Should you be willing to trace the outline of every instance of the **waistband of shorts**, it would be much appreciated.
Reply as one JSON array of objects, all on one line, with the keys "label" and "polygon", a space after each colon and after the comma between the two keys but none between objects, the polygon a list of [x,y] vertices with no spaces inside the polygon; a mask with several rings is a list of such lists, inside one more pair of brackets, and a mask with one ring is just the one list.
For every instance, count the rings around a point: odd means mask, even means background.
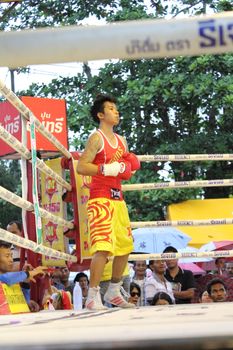
[{"label": "waistband of shorts", "polygon": [[101,198],[105,198],[116,201],[122,201],[124,200],[123,191],[118,189],[120,193],[120,199],[112,198],[111,192],[111,188],[108,189],[91,189],[90,191],[90,195],[89,199],[91,200],[92,199]]}]

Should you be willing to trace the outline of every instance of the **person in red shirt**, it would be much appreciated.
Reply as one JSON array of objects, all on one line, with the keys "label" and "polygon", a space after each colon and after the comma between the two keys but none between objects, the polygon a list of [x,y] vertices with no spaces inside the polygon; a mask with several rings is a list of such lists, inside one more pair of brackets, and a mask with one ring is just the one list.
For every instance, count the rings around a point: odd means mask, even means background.
[{"label": "person in red shirt", "polygon": [[77,170],[79,174],[92,177],[90,188],[90,197],[87,206],[89,228],[90,250],[90,254],[93,256],[90,268],[90,282],[86,306],[89,310],[97,310],[105,308],[102,303],[99,292],[99,285],[104,268],[109,256],[114,256],[111,282],[107,291],[104,297],[106,303],[125,308],[134,307],[134,305],[126,301],[120,292],[122,275],[128,260],[128,255],[133,249],[133,242],[128,211],[123,196],[121,188],[121,181],[129,179],[136,170],[140,168],[140,164],[137,158],[134,154],[128,152],[128,147],[125,139],[113,131],[114,127],[119,124],[120,118],[115,99],[106,95],[98,95],[91,109],[91,115],[95,121],[99,123],[99,128],[90,135],[84,151],[79,160]]}]

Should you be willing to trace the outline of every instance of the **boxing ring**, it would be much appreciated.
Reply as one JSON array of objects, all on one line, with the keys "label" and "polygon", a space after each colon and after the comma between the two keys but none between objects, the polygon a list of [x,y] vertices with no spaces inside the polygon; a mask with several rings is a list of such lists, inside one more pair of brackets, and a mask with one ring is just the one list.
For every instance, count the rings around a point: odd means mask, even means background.
[{"label": "boxing ring", "polygon": [[146,349],[150,350],[155,349],[162,350],[233,349],[233,336],[232,331],[233,325],[232,306],[229,302],[208,304],[174,305],[162,307],[158,306],[143,307],[134,309],[110,309],[106,311],[92,312],[87,311],[77,312],[63,311],[49,312],[43,311],[39,313],[0,317],[1,340],[0,349],[9,350],[13,349],[17,350],[42,349],[54,350],[75,349]]},{"label": "boxing ring", "polygon": [[[99,312],[90,312],[86,310],[80,312],[64,311],[49,312],[43,311],[36,314],[12,315],[0,316],[1,333],[0,348],[5,349],[114,349],[153,349],[233,349],[233,326],[232,305],[228,303],[211,304],[174,305],[167,307],[146,307],[127,310],[112,309]],[[106,26],[82,28],[74,27],[0,33],[0,48],[1,46],[0,66],[7,66],[11,68],[33,64],[51,63],[93,59],[112,58],[133,59],[185,55],[211,54],[233,52],[233,12],[182,20],[159,20],[122,23]],[[73,155],[47,130],[24,104],[4,83],[0,80],[0,92],[21,114],[24,120],[28,121],[51,142],[55,145],[60,153],[69,160]],[[32,167],[48,175],[69,192],[72,188],[70,184],[37,158],[33,148],[31,152],[0,125],[0,137],[20,154],[23,160],[32,161]],[[33,203],[5,189],[0,186],[0,197],[25,210],[34,213],[39,228],[41,218],[46,218],[63,227],[74,228],[73,223],[58,217],[38,206],[38,196],[34,194]],[[171,182],[140,184],[129,184],[121,186],[124,191],[159,190],[170,188],[233,186],[233,179],[219,179],[215,180]],[[75,263],[78,257],[43,246],[39,237],[34,241],[13,235],[0,227],[0,239],[4,240],[37,253]],[[142,162],[161,161],[196,161],[200,160],[227,161],[233,160],[233,154],[188,154],[183,155],[142,155],[138,157]],[[131,222],[133,228],[159,226],[180,226],[227,225],[233,224],[233,218],[218,218],[220,219],[171,221]],[[233,257],[233,251],[224,251],[130,255],[129,260],[166,259],[197,257]],[[214,40],[209,43],[207,33],[213,32]],[[101,39],[99,44],[104,43],[103,49],[95,43],[99,35]],[[65,46],[60,47],[61,40]]]}]

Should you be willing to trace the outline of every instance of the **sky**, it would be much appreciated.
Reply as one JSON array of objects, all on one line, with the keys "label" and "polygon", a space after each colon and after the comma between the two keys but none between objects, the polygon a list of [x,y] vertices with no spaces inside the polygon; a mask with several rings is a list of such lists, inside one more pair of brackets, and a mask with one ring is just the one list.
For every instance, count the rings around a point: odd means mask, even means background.
[{"label": "sky", "polygon": [[[15,91],[27,90],[32,83],[43,84],[41,83],[48,84],[52,79],[56,79],[60,76],[67,77],[76,75],[78,73],[82,72],[82,63],[74,62],[69,63],[61,64],[38,65],[30,66],[30,72],[26,74],[24,73],[19,74],[16,72],[14,73],[15,79]],[[10,89],[11,83],[10,73],[7,67],[4,68],[0,67],[0,78]],[[101,25],[106,22],[103,20],[99,20],[94,16],[90,16],[89,18],[82,21],[82,25]],[[102,61],[90,61],[88,62],[93,74],[98,74],[98,69],[106,63],[106,60]],[[148,7],[150,3],[150,0],[144,0],[145,5]]]},{"label": "sky", "polygon": [[[53,79],[55,79],[61,76],[64,77],[74,76],[78,73],[82,73],[82,63],[75,62],[71,63],[60,64],[38,65],[34,65],[29,67],[30,69],[29,73],[20,73],[14,72],[15,86],[15,91],[26,90],[32,83],[36,83],[40,84],[43,83],[48,84]],[[10,71],[7,69],[9,68],[4,68],[0,67],[0,78],[10,89],[11,85]],[[104,61],[90,61],[88,62],[93,74],[98,73],[98,69],[103,65]]]}]

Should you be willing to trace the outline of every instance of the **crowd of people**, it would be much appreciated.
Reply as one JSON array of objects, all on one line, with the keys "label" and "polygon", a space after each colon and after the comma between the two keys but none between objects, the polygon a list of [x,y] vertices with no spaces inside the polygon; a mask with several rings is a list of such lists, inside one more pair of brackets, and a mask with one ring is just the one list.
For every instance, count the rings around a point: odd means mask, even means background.
[{"label": "crowd of people", "polygon": [[[150,260],[147,264],[147,260],[139,260],[131,262],[127,264],[122,276],[122,285],[120,291],[122,297],[126,302],[136,306],[145,306],[183,304],[187,304],[197,302],[202,303],[232,301],[231,293],[232,289],[231,282],[233,282],[233,261],[226,258],[217,258],[215,261],[216,270],[207,272],[205,276],[194,276],[192,272],[181,268],[177,259],[161,260]],[[8,242],[0,241],[0,282],[10,285],[20,283],[26,300],[31,311],[38,311],[41,309],[55,309],[73,308],[74,293],[76,293],[75,286],[78,282],[81,292],[82,304],[82,308],[85,308],[88,295],[89,285],[89,279],[88,274],[81,272],[77,273],[73,281],[70,278],[70,269],[66,266],[58,267],[51,269],[41,266],[34,268],[25,261],[24,265],[21,271],[19,269],[20,248],[12,247]],[[112,268],[112,259],[105,264],[100,283],[100,295],[104,306],[108,307],[114,307],[114,305],[104,300],[104,296],[111,282]],[[41,305],[30,299],[30,282],[35,282],[35,279],[38,275],[47,281]],[[16,234],[22,235],[22,229],[19,222],[12,222],[7,226],[8,230],[18,230]],[[176,248],[169,246],[164,251],[164,253],[177,253]]]}]

